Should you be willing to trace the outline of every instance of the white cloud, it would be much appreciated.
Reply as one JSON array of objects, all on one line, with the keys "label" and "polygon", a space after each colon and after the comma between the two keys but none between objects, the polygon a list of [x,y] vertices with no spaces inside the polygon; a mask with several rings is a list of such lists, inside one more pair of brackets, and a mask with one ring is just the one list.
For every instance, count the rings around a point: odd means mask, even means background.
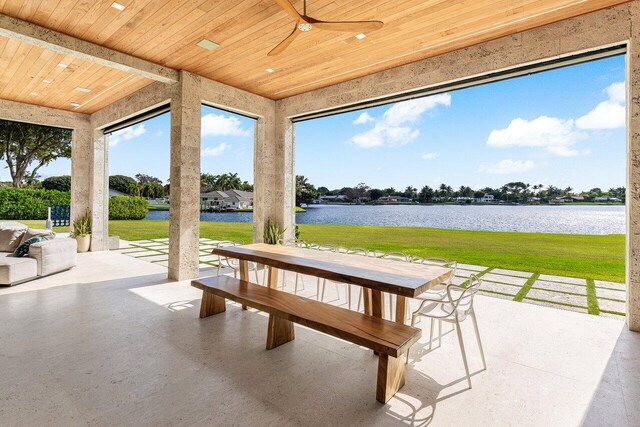
[{"label": "white cloud", "polygon": [[429,160],[437,158],[440,156],[440,153],[436,152],[429,152],[427,153],[423,153],[421,156],[422,159]]},{"label": "white cloud", "polygon": [[219,115],[211,113],[202,117],[202,126],[201,136],[238,136],[243,137],[250,136],[251,132],[249,130],[242,127],[242,122],[237,117],[231,116]]},{"label": "white cloud", "polygon": [[489,136],[486,142],[488,146],[500,148],[515,147],[540,147],[544,148],[552,154],[560,156],[569,156],[578,155],[577,151],[570,148],[574,143],[586,138],[586,134],[576,129],[572,119],[565,120],[553,117],[541,116],[531,121],[520,118],[513,119],[507,128],[492,131]]},{"label": "white cloud", "polygon": [[114,147],[118,145],[121,141],[128,141],[132,139],[136,138],[146,133],[146,129],[144,123],[137,126],[133,126],[114,132],[110,135],[108,139],[110,147]]},{"label": "white cloud", "polygon": [[229,144],[222,142],[224,143],[221,143],[215,147],[206,147],[202,150],[201,155],[203,157],[213,157],[222,155],[224,152],[230,148]]},{"label": "white cloud", "polygon": [[[357,146],[363,148],[368,148],[385,146],[392,147],[402,146],[411,142],[418,138],[420,131],[413,127],[406,125],[418,121],[425,112],[435,109],[439,105],[450,106],[452,97],[448,94],[440,94],[432,96],[401,102],[395,104],[385,111],[382,117],[377,119],[372,118],[375,123],[373,128],[355,135],[351,138],[351,142]],[[359,121],[365,113],[363,113],[355,122]]]},{"label": "white cloud", "polygon": [[576,126],[581,129],[594,130],[614,129],[624,127],[626,122],[625,93],[625,82],[618,82],[610,85],[604,90],[608,95],[609,99],[600,103],[588,113],[576,120]]},{"label": "white cloud", "polygon": [[360,124],[364,124],[375,121],[375,118],[368,114],[368,112],[364,112],[359,115],[357,119],[353,121],[353,124],[359,125]]},{"label": "white cloud", "polygon": [[539,166],[534,162],[530,160],[523,161],[519,160],[506,159],[494,164],[483,164],[479,166],[479,172],[487,173],[492,174],[504,174],[523,173],[531,170]]}]

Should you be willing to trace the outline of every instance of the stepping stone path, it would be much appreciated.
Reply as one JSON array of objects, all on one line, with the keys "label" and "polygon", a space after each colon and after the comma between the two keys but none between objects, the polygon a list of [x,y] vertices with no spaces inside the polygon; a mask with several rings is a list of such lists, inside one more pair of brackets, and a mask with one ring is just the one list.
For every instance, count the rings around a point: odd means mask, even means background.
[{"label": "stepping stone path", "polygon": [[[455,284],[465,286],[471,274],[479,276],[484,281],[480,293],[484,295],[554,308],[624,319],[626,290],[624,283],[559,276],[465,264],[459,264],[453,282]],[[168,238],[121,242],[121,249],[115,250],[129,256],[164,266],[168,266]],[[199,256],[201,269],[218,269],[217,256],[210,254],[218,240],[201,238]]]}]

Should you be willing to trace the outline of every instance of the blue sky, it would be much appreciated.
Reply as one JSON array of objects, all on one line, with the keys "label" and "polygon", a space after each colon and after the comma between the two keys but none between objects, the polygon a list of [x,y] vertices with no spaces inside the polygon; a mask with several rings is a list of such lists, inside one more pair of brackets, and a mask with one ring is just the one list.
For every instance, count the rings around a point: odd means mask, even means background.
[{"label": "blue sky", "polygon": [[[416,100],[361,110],[296,124],[296,172],[308,177],[313,184],[333,189],[364,182],[373,187],[436,186],[443,182],[455,187],[465,184],[477,189],[486,186],[496,187],[510,181],[519,181],[585,190],[598,186],[604,189],[625,184],[626,155],[624,120],[624,56],[612,58],[490,84],[450,92]],[[202,171],[210,173],[237,172],[243,180],[253,181],[253,119],[203,106]],[[169,175],[169,115],[166,114],[112,135],[109,157],[110,173],[131,175],[146,173],[167,181]],[[60,160],[41,170],[42,177],[70,173],[69,160]],[[8,179],[7,169],[1,169],[0,180]]]}]

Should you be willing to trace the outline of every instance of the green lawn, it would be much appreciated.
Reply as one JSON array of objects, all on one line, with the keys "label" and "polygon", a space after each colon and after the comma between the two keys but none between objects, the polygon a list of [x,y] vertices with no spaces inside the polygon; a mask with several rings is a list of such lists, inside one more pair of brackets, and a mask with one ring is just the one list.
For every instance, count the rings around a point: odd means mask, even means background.
[{"label": "green lawn", "polygon": [[[451,230],[416,227],[400,227],[316,225],[300,224],[301,239],[310,242],[339,245],[346,247],[363,247],[371,250],[392,251],[401,251],[418,256],[438,256],[457,260],[462,263],[475,264],[489,267],[513,269],[549,274],[624,282],[624,239],[624,235],[608,235],[604,236]],[[169,230],[168,221],[143,220],[139,221],[110,221],[110,233],[126,240],[137,240],[167,237]],[[242,223],[200,222],[201,237],[248,242],[252,240],[252,224]],[[42,228],[44,221],[21,221]]]}]

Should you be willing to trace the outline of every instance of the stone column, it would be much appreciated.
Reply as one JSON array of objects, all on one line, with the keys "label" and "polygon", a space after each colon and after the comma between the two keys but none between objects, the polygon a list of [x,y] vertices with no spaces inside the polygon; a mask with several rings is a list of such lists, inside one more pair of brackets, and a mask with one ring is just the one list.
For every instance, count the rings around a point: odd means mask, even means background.
[{"label": "stone column", "polygon": [[201,133],[201,110],[200,77],[181,70],[179,82],[171,102],[171,148],[170,171],[170,222],[169,245],[169,278],[175,280],[183,280],[197,278],[199,270],[200,161]]},{"label": "stone column", "polygon": [[627,210],[627,323],[630,330],[640,332],[640,2],[634,2],[631,6],[632,17],[631,22],[631,32],[627,57],[627,123],[628,157],[627,162],[628,168],[627,175],[628,179],[626,203]]},{"label": "stone column", "polygon": [[109,201],[108,162],[108,138],[104,135],[103,130],[93,129],[92,166],[92,171],[90,176],[91,196],[90,200],[92,215],[92,232],[91,251],[97,251],[108,250],[108,206]]},{"label": "stone column", "polygon": [[108,249],[108,181],[106,139],[102,131],[94,129],[88,124],[77,127],[73,130],[72,152],[71,191],[71,221],[72,221],[90,211],[92,219],[92,236],[91,251],[99,251]]},{"label": "stone column", "polygon": [[262,242],[264,224],[269,218],[285,229],[284,238],[289,239],[294,237],[295,223],[294,211],[295,205],[294,138],[293,124],[290,119],[275,114],[267,117],[262,117],[257,121],[256,128],[254,156],[254,242]]},{"label": "stone column", "polygon": [[92,168],[92,132],[91,127],[87,121],[86,125],[79,126],[73,129],[72,139],[71,176],[71,225],[76,218],[83,216],[91,208],[91,184],[90,179]]}]

